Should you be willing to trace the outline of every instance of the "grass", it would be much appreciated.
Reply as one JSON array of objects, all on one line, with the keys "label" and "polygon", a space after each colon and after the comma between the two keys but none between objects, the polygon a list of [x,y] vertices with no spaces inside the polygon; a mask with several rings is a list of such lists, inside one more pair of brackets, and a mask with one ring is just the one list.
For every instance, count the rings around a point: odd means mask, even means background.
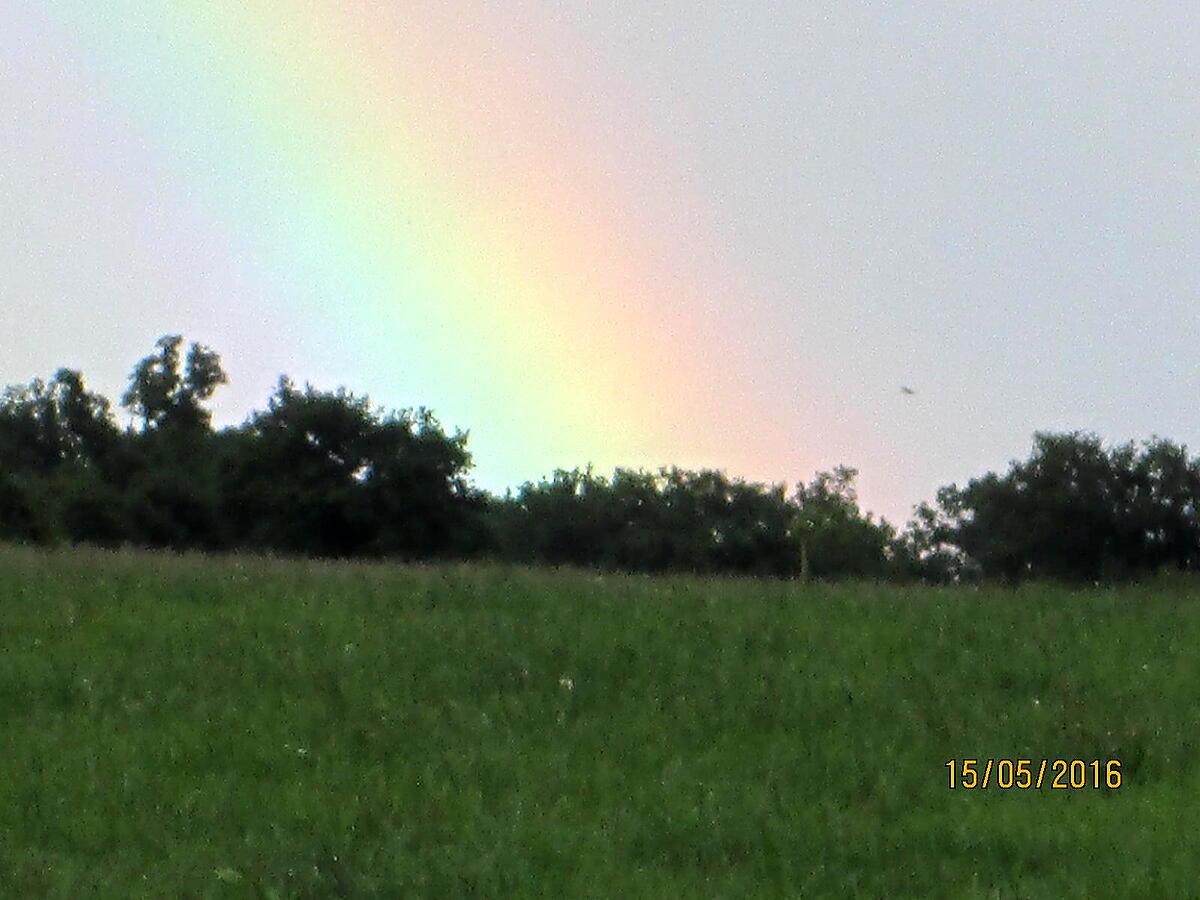
[{"label": "grass", "polygon": [[[1192,822],[1200,776],[1200,584],[1180,580],[1124,589],[909,589],[543,572],[499,567],[410,567],[4,549],[0,551],[0,897],[91,897],[955,897],[1188,896],[1200,881]],[[948,791],[945,763],[950,757],[1120,758],[1126,782],[1119,791]]]}]

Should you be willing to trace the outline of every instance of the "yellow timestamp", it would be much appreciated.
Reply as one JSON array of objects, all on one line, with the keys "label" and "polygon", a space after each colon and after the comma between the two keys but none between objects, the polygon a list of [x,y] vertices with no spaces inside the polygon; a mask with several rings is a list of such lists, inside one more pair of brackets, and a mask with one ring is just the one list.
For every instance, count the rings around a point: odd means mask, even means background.
[{"label": "yellow timestamp", "polygon": [[994,788],[1002,790],[1084,790],[1117,790],[1123,785],[1123,779],[1120,761],[1115,759],[977,759],[965,758],[948,760],[945,765],[948,772],[948,786],[950,790],[972,790]]}]

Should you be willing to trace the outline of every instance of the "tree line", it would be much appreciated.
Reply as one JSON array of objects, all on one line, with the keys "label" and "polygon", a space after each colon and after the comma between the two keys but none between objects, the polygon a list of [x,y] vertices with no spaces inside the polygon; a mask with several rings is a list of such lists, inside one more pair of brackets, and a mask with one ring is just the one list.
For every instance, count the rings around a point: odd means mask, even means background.
[{"label": "tree line", "polygon": [[644,572],[732,573],[759,576],[950,581],[1039,577],[1084,580],[1128,578],[1168,568],[1191,571],[1200,565],[1200,462],[1166,439],[1109,447],[1091,434],[1037,434],[1029,459],[938,492],[935,502],[920,505],[903,531],[860,510],[852,468],[839,467],[795,488],[749,482],[710,470],[616,471],[610,478],[585,470],[561,471],[498,497],[473,487],[466,433],[448,433],[427,408],[386,411],[345,390],[322,391],[281,378],[266,406],[235,428],[214,429],[209,404],[227,377],[217,352],[167,335],[134,368],[121,403],[134,422],[122,428],[109,399],[88,390],[81,372],[62,368],[48,381],[8,387],[0,397],[0,540],[268,553],[336,558],[483,559]]}]

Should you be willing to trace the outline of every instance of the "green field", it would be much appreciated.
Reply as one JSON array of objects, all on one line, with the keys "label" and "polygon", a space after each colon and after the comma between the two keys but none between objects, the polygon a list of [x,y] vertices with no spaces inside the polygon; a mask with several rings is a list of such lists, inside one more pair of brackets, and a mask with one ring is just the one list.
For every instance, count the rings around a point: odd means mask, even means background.
[{"label": "green field", "polygon": [[[1200,583],[1174,580],[1128,589],[933,589],[613,576],[494,567],[402,567],[6,549],[0,557],[0,897],[943,897],[1194,896],[1200,881],[1195,793],[1200,782]],[[951,757],[1049,757],[1121,759],[1125,784],[1117,791],[948,791],[945,761]]]}]

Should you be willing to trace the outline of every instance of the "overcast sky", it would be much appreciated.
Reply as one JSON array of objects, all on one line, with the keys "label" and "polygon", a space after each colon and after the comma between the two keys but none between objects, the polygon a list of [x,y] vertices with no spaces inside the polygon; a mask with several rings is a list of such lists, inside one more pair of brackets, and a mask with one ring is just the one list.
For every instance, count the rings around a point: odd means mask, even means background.
[{"label": "overcast sky", "polygon": [[[1086,3],[878,4],[816,3],[657,3],[658,12],[629,16],[625,4],[576,4],[576,17],[632,79],[654,86],[656,117],[690,136],[703,184],[718,201],[722,232],[750,268],[798,353],[818,357],[840,404],[872,412],[876,429],[856,436],[863,445],[838,449],[860,465],[870,486],[891,494],[883,478],[906,484],[906,499],[1024,453],[1034,429],[1095,429],[1110,440],[1162,435],[1200,441],[1200,230],[1200,45],[1200,7],[1183,4]],[[918,393],[901,397],[902,383]]]},{"label": "overcast sky", "polygon": [[[1002,466],[1026,452],[1035,429],[1090,429],[1113,441],[1161,434],[1200,446],[1200,44],[1200,5],[1172,3],[929,3],[519,2],[502,45],[513,55],[558,33],[577,35],[578,47],[554,63],[609,118],[590,127],[641,132],[637,146],[670,146],[671,187],[654,160],[605,158],[644,198],[646,216],[685,241],[687,230],[672,190],[701,198],[705,232],[747,287],[744,316],[772,360],[760,373],[784,421],[819,392],[822,416],[801,423],[813,465],[852,464],[861,469],[865,504],[898,520],[940,485]],[[135,358],[164,330],[198,330],[219,340],[243,386],[226,397],[223,416],[236,421],[282,369],[319,377],[327,367],[349,372],[335,350],[299,344],[277,298],[246,322],[247,286],[219,248],[188,245],[196,227],[186,205],[159,211],[177,266],[208,267],[211,281],[233,296],[218,329],[187,296],[167,311],[139,299],[139,284],[162,279],[153,260],[96,250],[92,237],[124,179],[105,184],[106,167],[131,163],[97,144],[93,170],[62,170],[52,149],[64,142],[89,143],[100,114],[85,102],[87,75],[46,50],[71,34],[45,35],[52,18],[32,18],[24,3],[0,0],[0,381],[23,381],[73,362],[114,395]],[[64,275],[62,259],[74,259],[75,275]],[[422,398],[382,397],[399,406]],[[812,473],[780,471],[780,480]]]}]

